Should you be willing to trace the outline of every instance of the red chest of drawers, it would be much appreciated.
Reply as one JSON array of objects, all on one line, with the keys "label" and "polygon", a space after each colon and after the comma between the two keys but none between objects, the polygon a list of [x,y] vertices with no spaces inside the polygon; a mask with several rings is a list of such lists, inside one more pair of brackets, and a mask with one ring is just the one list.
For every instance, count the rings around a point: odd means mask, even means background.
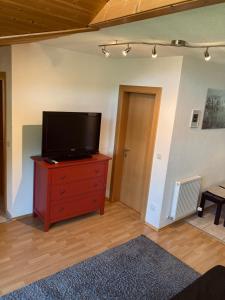
[{"label": "red chest of drawers", "polygon": [[105,197],[107,176],[109,157],[98,153],[91,158],[73,161],[61,162],[55,165],[48,164],[40,158],[36,157],[31,157],[34,161],[34,187],[33,210],[33,215],[38,217],[44,222],[44,230],[48,231],[50,225],[59,221],[78,216],[90,212],[99,210],[100,214],[104,214]]}]

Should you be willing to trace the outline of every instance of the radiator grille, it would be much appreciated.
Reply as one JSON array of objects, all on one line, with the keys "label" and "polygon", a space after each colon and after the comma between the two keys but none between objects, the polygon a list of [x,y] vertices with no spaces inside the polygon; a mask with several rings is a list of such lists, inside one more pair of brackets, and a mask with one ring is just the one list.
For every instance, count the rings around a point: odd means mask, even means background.
[{"label": "radiator grille", "polygon": [[200,190],[201,182],[201,177],[199,176],[194,176],[196,177],[189,178],[182,180],[176,182],[174,191],[172,204],[170,218],[174,220],[177,220],[187,216],[195,212],[197,208]]}]

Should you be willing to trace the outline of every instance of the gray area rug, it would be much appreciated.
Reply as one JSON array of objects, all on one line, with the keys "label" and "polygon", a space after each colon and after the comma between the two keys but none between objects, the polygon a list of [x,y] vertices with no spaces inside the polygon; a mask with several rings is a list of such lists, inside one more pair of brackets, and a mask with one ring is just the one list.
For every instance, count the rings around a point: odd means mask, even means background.
[{"label": "gray area rug", "polygon": [[72,299],[99,299],[123,299],[136,300],[140,299],[157,300],[169,299],[198,278],[199,274],[163,249],[145,236],[139,236],[139,237],[87,260],[64,270],[49,277],[38,281],[28,286],[0,298],[5,300],[16,299],[26,300],[39,299],[43,300]]}]

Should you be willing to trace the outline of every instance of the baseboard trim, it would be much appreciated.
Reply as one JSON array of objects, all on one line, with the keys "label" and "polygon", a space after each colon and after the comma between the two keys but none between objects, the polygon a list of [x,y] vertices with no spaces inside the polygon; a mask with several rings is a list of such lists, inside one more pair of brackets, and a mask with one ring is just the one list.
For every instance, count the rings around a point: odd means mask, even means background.
[{"label": "baseboard trim", "polygon": [[12,216],[8,210],[7,209],[5,214],[7,219],[11,220],[12,218]]},{"label": "baseboard trim", "polygon": [[13,220],[18,220],[28,217],[32,217],[33,216],[32,212],[31,214],[28,214],[20,216],[13,218]]},{"label": "baseboard trim", "polygon": [[146,222],[145,221],[145,225],[146,225],[152,229],[157,232],[160,232],[179,223],[184,223],[186,217],[181,219],[180,219],[173,222],[164,226],[159,228],[155,227],[152,225]]},{"label": "baseboard trim", "polygon": [[154,226],[146,222],[144,222],[144,224],[153,230],[157,232],[161,231],[161,229]]},{"label": "baseboard trim", "polygon": [[32,213],[30,214],[23,215],[15,217],[12,217],[10,213],[7,212],[7,215],[6,215],[9,220],[12,221],[19,220],[27,217],[31,217],[32,215]]}]

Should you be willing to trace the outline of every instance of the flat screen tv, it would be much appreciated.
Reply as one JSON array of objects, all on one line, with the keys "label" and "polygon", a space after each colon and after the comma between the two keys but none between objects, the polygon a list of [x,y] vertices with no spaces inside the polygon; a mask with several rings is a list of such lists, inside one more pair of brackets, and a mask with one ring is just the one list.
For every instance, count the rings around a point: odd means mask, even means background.
[{"label": "flat screen tv", "polygon": [[101,121],[101,113],[79,112],[55,112],[43,111],[42,144],[42,157],[53,159],[59,161],[77,159],[90,156],[99,152],[99,144]]}]

